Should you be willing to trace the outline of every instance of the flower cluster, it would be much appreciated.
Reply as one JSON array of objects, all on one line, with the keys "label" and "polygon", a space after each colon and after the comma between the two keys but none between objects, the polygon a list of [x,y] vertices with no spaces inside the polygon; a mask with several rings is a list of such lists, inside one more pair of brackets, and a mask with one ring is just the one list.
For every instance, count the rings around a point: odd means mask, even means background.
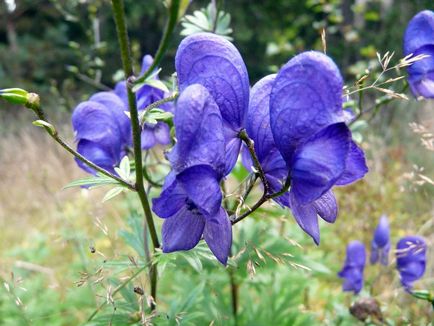
[{"label": "flower cluster", "polygon": [[[130,121],[126,113],[129,109],[127,95],[126,81],[117,83],[113,92],[100,92],[95,94],[87,101],[80,103],[74,110],[72,117],[72,123],[77,143],[77,151],[92,162],[110,172],[115,173],[114,168],[127,153],[128,148],[132,146],[132,138]],[[170,144],[170,128],[165,122],[159,122],[155,125],[145,125],[142,132],[142,149],[148,149],[158,144],[165,145]],[[139,110],[143,111],[148,105],[167,96],[161,89],[148,85],[144,85],[136,92],[136,99]],[[146,71],[152,63],[152,57],[147,55],[143,57],[142,72]],[[96,172],[80,161],[76,159],[77,164],[88,173],[94,174]],[[172,111],[172,106],[169,102],[159,107],[167,111]],[[158,78],[157,74],[154,78]]]},{"label": "flower cluster", "polygon": [[434,98],[434,11],[429,10],[425,10],[420,12],[412,18],[408,25],[404,35],[404,55],[407,56],[411,54],[415,56],[423,54],[428,55],[428,57],[414,63],[408,68],[408,81],[413,94],[417,97]]},{"label": "flower cluster", "polygon": [[[416,236],[407,236],[400,239],[396,248],[396,267],[400,273],[401,283],[406,290],[411,292],[412,286],[414,282],[422,277],[425,271],[426,261],[426,244],[423,238]],[[358,241],[353,241],[347,247],[346,259],[343,267],[338,276],[345,279],[343,286],[343,291],[352,291],[356,294],[360,292],[363,286],[363,276],[366,255],[364,245]],[[388,265],[388,255],[390,248],[390,231],[388,218],[384,215],[380,218],[380,222],[375,230],[371,244],[371,264],[375,264],[379,261],[384,265]]]}]

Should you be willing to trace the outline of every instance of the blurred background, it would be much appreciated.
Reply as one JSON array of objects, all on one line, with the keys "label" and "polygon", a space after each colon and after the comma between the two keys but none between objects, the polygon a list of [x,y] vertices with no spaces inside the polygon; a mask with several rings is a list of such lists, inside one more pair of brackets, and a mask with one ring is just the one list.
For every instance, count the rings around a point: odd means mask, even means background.
[{"label": "blurred background", "polygon": [[[427,270],[418,287],[434,289],[434,257],[432,247],[434,239],[434,163],[432,143],[434,101],[417,101],[410,96],[408,101],[393,101],[360,128],[359,133],[368,156],[370,172],[364,181],[337,191],[341,213],[336,224],[322,227],[322,243],[318,248],[302,233],[288,212],[273,205],[235,228],[235,254],[246,246],[250,249],[244,265],[240,264],[240,325],[353,325],[358,321],[349,315],[348,308],[355,297],[341,292],[341,283],[336,274],[343,263],[346,243],[357,238],[369,247],[374,229],[382,213],[389,216],[393,245],[401,236],[412,234],[423,235],[430,244]],[[77,325],[85,322],[108,288],[95,281],[79,284],[85,275],[94,275],[102,261],[114,261],[129,254],[121,230],[130,228],[133,220],[125,216],[136,204],[132,198],[102,203],[103,190],[61,189],[70,181],[85,176],[70,157],[40,130],[31,125],[33,112],[1,102],[0,107],[0,279],[5,286],[0,289],[0,325]],[[0,0],[0,88],[19,87],[39,93],[46,112],[66,139],[73,141],[70,115],[75,106],[97,91],[110,89],[123,77],[110,2],[101,0]],[[337,62],[348,85],[352,85],[366,69],[375,70],[379,66],[376,53],[395,52],[394,61],[402,57],[402,36],[408,21],[420,10],[434,9],[433,0],[307,0],[257,1],[218,1],[221,9],[230,14],[230,36],[245,60],[252,85],[264,75],[274,72],[296,54],[309,49],[323,50],[321,31],[326,30],[327,53]],[[230,324],[231,307],[226,273],[215,274],[217,266],[206,263],[194,269],[187,260],[176,265],[181,274],[169,269],[162,276],[162,307],[167,308],[167,317],[153,322],[163,325],[176,315],[176,323],[197,325]],[[400,288],[398,277],[392,266],[386,270],[372,266],[367,268],[365,292],[379,299],[385,317],[394,325],[428,325],[433,316],[429,304],[413,300]],[[165,22],[165,7],[161,1],[141,1],[125,0],[133,53],[138,72],[142,55],[156,52]],[[276,250],[294,256],[294,265],[274,263],[251,257],[258,247],[270,251],[277,246]],[[159,75],[168,79],[174,71],[174,57],[182,28],[179,24]],[[192,1],[187,14],[208,6],[209,1]],[[283,245],[270,244],[264,235],[290,239]],[[379,94],[367,91],[365,99],[366,107],[372,106]],[[192,288],[191,295],[185,304],[178,295]],[[111,269],[103,275],[109,279],[116,273]],[[100,319],[102,325],[109,325],[110,319]],[[431,145],[422,143],[421,139],[431,139]]]}]

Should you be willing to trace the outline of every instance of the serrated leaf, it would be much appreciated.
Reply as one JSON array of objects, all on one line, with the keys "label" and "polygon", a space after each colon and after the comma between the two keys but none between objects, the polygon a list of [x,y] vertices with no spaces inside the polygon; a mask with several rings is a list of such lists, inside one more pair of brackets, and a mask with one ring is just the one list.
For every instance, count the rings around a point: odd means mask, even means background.
[{"label": "serrated leaf", "polygon": [[117,187],[110,189],[106,194],[103,199],[102,202],[105,202],[113,198],[123,192],[126,189],[123,187]]}]

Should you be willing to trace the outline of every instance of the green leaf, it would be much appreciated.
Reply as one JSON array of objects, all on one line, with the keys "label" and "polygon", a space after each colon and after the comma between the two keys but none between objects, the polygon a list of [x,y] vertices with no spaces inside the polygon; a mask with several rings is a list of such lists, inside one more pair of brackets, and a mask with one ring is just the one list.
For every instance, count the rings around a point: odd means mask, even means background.
[{"label": "green leaf", "polygon": [[105,202],[113,198],[123,192],[126,189],[123,187],[117,187],[113,188],[107,192],[102,201],[103,202]]},{"label": "green leaf", "polygon": [[24,105],[27,103],[28,99],[28,92],[22,89],[18,88],[7,88],[9,89],[4,89],[0,90],[0,97],[12,104]]},{"label": "green leaf", "polygon": [[416,298],[428,301],[431,301],[431,295],[429,291],[427,290],[420,290],[416,291],[412,291],[411,294],[413,296]]},{"label": "green leaf", "polygon": [[35,120],[37,121],[33,121],[33,125],[40,127],[44,127],[48,128],[50,132],[52,135],[56,133],[56,131],[55,127],[51,124],[43,120]]},{"label": "green leaf", "polygon": [[113,179],[106,176],[100,175],[96,175],[98,176],[91,177],[75,180],[66,185],[63,189],[67,189],[68,188],[85,186],[94,188],[97,187],[107,185],[121,185],[119,182]]}]

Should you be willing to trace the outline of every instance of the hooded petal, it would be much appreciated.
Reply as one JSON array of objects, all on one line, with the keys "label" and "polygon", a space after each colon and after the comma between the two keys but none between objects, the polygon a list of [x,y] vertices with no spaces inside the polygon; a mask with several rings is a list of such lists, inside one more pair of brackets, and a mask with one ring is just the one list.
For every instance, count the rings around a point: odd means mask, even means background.
[{"label": "hooded petal", "polygon": [[413,94],[417,97],[421,96],[425,98],[434,98],[434,45],[426,45],[420,48],[415,51],[415,55],[425,54],[430,56],[414,63],[408,67],[408,75],[409,73],[408,81]]},{"label": "hooded petal", "polygon": [[224,265],[226,265],[228,257],[229,256],[232,243],[232,228],[228,216],[226,212],[223,208],[220,208],[217,214],[213,216],[206,219],[205,227],[203,235],[210,249],[219,261]]},{"label": "hooded petal", "polygon": [[345,161],[348,154],[351,138],[350,131],[344,123],[338,123],[329,126],[321,130],[316,134],[309,138],[305,143],[301,144],[295,153],[291,166],[291,176],[292,180],[291,191],[298,202],[302,204],[309,203],[319,198],[331,188],[341,176],[345,169]]},{"label": "hooded petal", "polygon": [[[111,148],[107,148],[98,143],[90,141],[83,139],[78,142],[77,149],[78,152],[93,163],[106,170],[115,174],[114,167],[118,165],[121,159],[120,155],[117,156],[112,150]],[[74,159],[79,166],[81,168],[87,172],[92,174],[96,174],[95,170],[91,168],[81,161],[77,159]]]},{"label": "hooded petal", "polygon": [[270,126],[270,110],[269,106],[270,96],[276,75],[274,74],[265,77],[258,81],[253,87],[250,94],[250,98],[246,128],[249,137],[254,140],[254,144],[256,153],[260,162],[267,156],[269,152],[275,148],[273,136]]},{"label": "hooded petal", "polygon": [[429,44],[434,45],[434,12],[430,10],[424,10],[415,15],[410,21],[407,26],[404,36],[404,55],[408,55],[415,52],[418,48]]},{"label": "hooded petal", "polygon": [[313,203],[318,215],[324,220],[329,223],[334,223],[337,217],[338,212],[338,208],[336,199],[332,191],[330,190],[325,193]]},{"label": "hooded petal", "polygon": [[147,54],[148,55],[144,55],[144,57],[142,59],[142,63],[141,70],[140,74],[143,75],[149,68],[152,65],[153,61],[153,57],[151,55]]},{"label": "hooded petal", "polygon": [[345,264],[346,266],[357,267],[364,267],[366,262],[366,252],[364,244],[359,241],[355,240],[355,241],[350,242],[347,247],[347,250]]},{"label": "hooded petal", "polygon": [[292,192],[289,192],[289,198],[290,208],[294,217],[296,221],[299,225],[307,234],[311,236],[315,243],[318,245],[320,241],[320,235],[317,214],[315,207],[311,204],[302,205],[297,201]]},{"label": "hooded petal", "polygon": [[103,143],[106,148],[109,144],[115,145],[120,147],[121,135],[116,121],[108,108],[98,102],[90,101],[86,101],[79,104],[74,110],[72,117],[72,123],[75,134],[77,140],[85,139],[90,141]]},{"label": "hooded petal", "polygon": [[114,92],[123,102],[125,107],[128,108],[129,108],[128,97],[127,92],[127,88],[126,81],[121,81],[115,84]]},{"label": "hooded petal", "polygon": [[406,236],[408,237],[401,238],[397,244],[396,256],[397,260],[397,268],[400,274],[401,282],[407,291],[411,291],[414,282],[422,277],[426,268],[426,244],[424,239],[418,236]]},{"label": "hooded petal", "polygon": [[281,68],[275,80],[270,99],[270,116],[271,128],[277,148],[279,149],[287,163],[291,161],[293,154],[298,143],[308,138],[326,126],[343,120],[342,107],[342,95],[343,81],[340,73],[334,62],[327,56],[319,52],[311,51],[297,55]]},{"label": "hooded petal", "polygon": [[181,183],[176,180],[176,177],[172,171],[166,178],[164,183],[163,190],[158,198],[154,198],[152,201],[152,210],[161,218],[168,218],[174,215],[179,211],[186,205],[187,199],[187,194],[184,188]]},{"label": "hooded petal", "polygon": [[120,130],[122,135],[123,144],[129,145],[132,141],[131,130],[131,125],[130,120],[126,114],[128,111],[128,106],[126,106],[119,96],[112,92],[99,92],[90,97],[89,101],[97,102],[103,105],[110,111]]},{"label": "hooded petal", "polygon": [[203,164],[210,165],[223,177],[225,164],[225,146],[221,114],[215,102],[205,87],[197,84],[188,87],[182,92],[178,100],[174,120],[177,142],[174,149],[167,155],[174,169],[179,172],[191,166]]},{"label": "hooded petal", "polygon": [[380,221],[374,233],[374,237],[373,240],[376,244],[377,246],[381,248],[385,246],[389,243],[390,239],[390,232],[389,223],[386,215],[382,215],[384,216],[381,216]]},{"label": "hooded petal", "polygon": [[351,141],[348,155],[347,156],[345,164],[345,170],[341,177],[337,180],[336,185],[345,185],[350,184],[364,177],[364,175],[368,172],[368,168],[366,162],[363,150],[353,141]]},{"label": "hooded petal", "polygon": [[185,170],[176,176],[176,178],[182,185],[188,197],[193,203],[206,217],[217,214],[221,205],[222,197],[219,182],[219,177],[212,167],[207,165],[196,165]]},{"label": "hooded petal", "polygon": [[174,215],[164,221],[162,228],[162,248],[165,253],[184,250],[189,250],[195,247],[200,240],[204,230],[205,224],[205,218],[196,210],[189,210],[187,205],[186,205]]},{"label": "hooded petal", "polygon": [[226,125],[236,131],[240,130],[244,123],[249,101],[249,82],[247,70],[240,54],[233,44],[222,37],[215,34],[207,33],[196,33],[185,38],[179,46],[176,54],[175,63],[180,89],[182,91],[190,85],[197,83],[205,86],[214,98],[220,109],[222,117],[225,121]]}]

